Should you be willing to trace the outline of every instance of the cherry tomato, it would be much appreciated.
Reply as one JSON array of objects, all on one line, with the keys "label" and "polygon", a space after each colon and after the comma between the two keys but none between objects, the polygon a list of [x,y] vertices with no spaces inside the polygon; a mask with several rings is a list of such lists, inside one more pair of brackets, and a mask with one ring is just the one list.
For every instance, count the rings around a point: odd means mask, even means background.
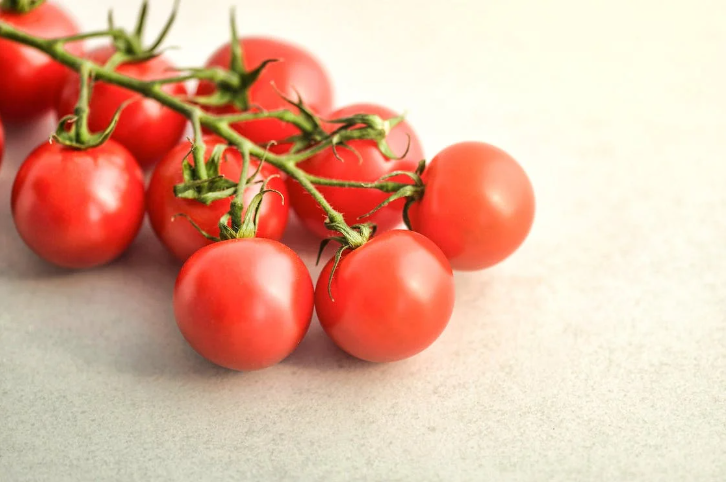
[{"label": "cherry tomato", "polygon": [[[332,110],[333,100],[332,84],[326,71],[317,59],[308,52],[297,46],[277,39],[254,37],[240,39],[242,48],[245,68],[249,71],[257,67],[264,61],[270,59],[280,60],[266,66],[258,79],[249,90],[250,105],[267,110],[294,109],[279,95],[278,90],[289,98],[296,99],[298,91],[306,105],[314,112],[323,114]],[[282,153],[288,150],[290,146],[278,142],[300,133],[293,125],[274,119],[263,119],[233,125],[235,129],[255,143],[266,145],[273,140],[279,143],[271,148],[272,152]],[[207,67],[230,68],[231,50],[229,42],[217,50],[207,62]],[[213,84],[208,82],[200,82],[196,95],[208,95],[214,92],[215,88]],[[233,106],[210,110],[218,112],[231,113],[237,111]]]},{"label": "cherry tomato", "polygon": [[19,235],[33,251],[48,262],[67,268],[88,268],[108,263],[123,253],[134,239],[141,225],[144,214],[144,195],[143,174],[130,153],[120,144],[110,140],[101,146],[85,150],[74,150],[55,143],[44,143],[29,155],[18,172],[13,186],[11,203],[13,216]]},{"label": "cherry tomato", "polygon": [[174,291],[174,310],[177,323],[184,337],[199,354],[213,363],[234,370],[255,370],[272,366],[287,357],[298,345],[308,330],[313,310],[313,287],[311,278],[302,260],[288,247],[276,241],[258,238],[222,241],[203,248],[190,257],[179,272]]},{"label": "cherry tomato", "polygon": [[[232,198],[212,202],[209,206],[194,200],[177,198],[173,192],[174,185],[184,182],[181,167],[185,155],[189,153],[189,143],[180,143],[156,166],[147,191],[147,208],[152,226],[158,237],[170,252],[183,261],[201,248],[211,243],[196,230],[187,219],[173,216],[183,213],[187,215],[206,232],[214,236],[219,236],[218,222],[223,215],[229,211]],[[257,237],[280,240],[286,227],[289,208],[280,196],[271,193],[265,195],[262,202],[257,233]],[[235,181],[239,180],[243,163],[241,154],[236,149],[227,148],[220,165],[220,174]],[[278,177],[274,177],[268,181],[268,188],[279,190],[285,198],[287,193],[284,181]],[[206,156],[210,155],[214,145],[223,141],[213,136],[205,136],[204,141],[207,147]],[[259,190],[259,185],[252,185],[245,190],[244,200],[246,206]],[[269,165],[263,165],[259,180],[270,177],[277,171]],[[250,167],[250,174],[259,165],[253,158]],[[188,160],[193,163],[190,155]]]},{"label": "cherry tomato", "polygon": [[[417,136],[409,124],[404,121],[393,128],[387,137],[387,141],[395,154],[403,154],[408,146],[408,152],[401,160],[389,159],[381,153],[374,141],[368,140],[356,140],[349,142],[350,147],[356,150],[360,155],[360,159],[352,152],[344,148],[337,147],[337,153],[343,161],[337,158],[332,148],[324,151],[297,165],[310,174],[334,179],[372,182],[389,173],[400,170],[414,171],[424,154]],[[347,223],[371,222],[376,224],[379,232],[390,230],[402,222],[402,212],[405,200],[398,200],[389,204],[372,215],[362,219],[358,218],[369,212],[386,199],[390,194],[371,189],[346,188],[319,186],[320,191],[336,210],[342,213]],[[293,178],[288,178],[287,183],[293,208],[306,227],[319,236],[326,237],[334,234],[324,227],[325,213],[310,195]],[[375,114],[385,119],[394,117],[398,114],[386,108],[370,104],[358,104],[346,107],[330,114],[329,118],[341,118],[360,113]],[[411,179],[405,176],[396,176],[388,180],[395,182],[410,183]]]},{"label": "cherry tomato", "polygon": [[[90,104],[89,126],[92,131],[102,131],[109,125],[115,112],[124,102],[134,98],[139,99],[126,106],[112,136],[129,150],[142,167],[148,167],[157,161],[176,145],[184,133],[187,120],[180,114],[163,106],[153,99],[143,98],[138,94],[115,85],[99,82],[93,88]],[[173,75],[171,64],[162,57],[156,57],[147,61],[122,64],[115,69],[118,73],[142,80],[158,79]],[[62,92],[58,107],[58,116],[64,116],[72,113],[77,102],[80,87],[78,75],[72,75]],[[106,46],[90,51],[86,57],[99,64],[105,63],[115,51],[112,47]],[[165,84],[162,88],[167,93],[177,96],[187,96],[185,84]]]},{"label": "cherry tomato", "polygon": [[1,165],[4,152],[4,131],[2,123],[2,121],[0,118],[0,165]]},{"label": "cherry tomato", "polygon": [[479,270],[493,265],[505,259],[519,247],[527,236],[532,226],[535,209],[535,199],[531,183],[522,167],[504,151],[483,142],[463,142],[448,147],[435,156],[421,177],[426,185],[423,198],[411,206],[409,214],[413,230],[424,235],[436,243],[446,255],[455,270]]},{"label": "cherry tomato", "polygon": [[[8,122],[25,122],[51,111],[57,102],[61,90],[70,73],[69,69],[53,60],[45,54],[37,50],[8,40],[0,39],[0,112]],[[22,14],[0,9],[0,20],[26,33],[44,38],[54,38],[78,34],[78,28],[72,19],[60,8],[54,4],[46,2],[27,13]],[[77,55],[82,53],[81,43],[70,43],[66,45],[70,52]]]},{"label": "cherry tomato", "polygon": [[452,271],[444,255],[434,243],[419,234],[403,230],[393,230],[375,237],[358,249],[345,253],[334,273],[331,286],[332,300],[328,291],[329,278],[333,265],[333,258],[328,262],[318,279],[315,294],[315,306],[322,327],[338,346],[353,356],[372,362],[389,362],[411,357],[431,345],[446,327],[453,310],[454,300],[454,281]]}]

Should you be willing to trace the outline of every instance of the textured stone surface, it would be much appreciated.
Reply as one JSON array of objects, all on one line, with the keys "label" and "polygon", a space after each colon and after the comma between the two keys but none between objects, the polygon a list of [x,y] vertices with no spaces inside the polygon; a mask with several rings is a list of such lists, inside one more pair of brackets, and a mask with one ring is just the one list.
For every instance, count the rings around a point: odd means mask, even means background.
[{"label": "textured stone surface", "polygon": [[[430,350],[411,360],[389,365],[362,364],[340,353],[315,325],[297,352],[281,365],[262,372],[239,374],[212,367],[186,346],[175,326],[169,301],[177,268],[147,228],[124,259],[100,270],[68,274],[46,266],[21,245],[8,212],[11,179],[23,157],[50,132],[50,123],[32,128],[8,127],[9,149],[0,172],[0,476],[3,481],[148,480],[286,480],[719,481],[726,479],[726,169],[724,160],[726,5],[721,1],[659,2],[640,0],[459,2],[279,0],[274,2],[236,2],[243,31],[289,37],[317,52],[335,76],[340,103],[369,100],[408,110],[430,156],[455,140],[483,139],[509,150],[532,175],[540,208],[531,238],[514,258],[488,272],[457,275],[457,308],[448,330]],[[170,43],[184,47],[169,54],[182,65],[199,64],[223,40],[227,0],[186,1]],[[128,2],[73,0],[74,8],[85,28],[103,25],[106,8],[116,3],[119,21],[132,22]],[[314,241],[293,228],[288,238],[312,266]],[[153,2],[151,20],[159,25],[171,0]]]}]

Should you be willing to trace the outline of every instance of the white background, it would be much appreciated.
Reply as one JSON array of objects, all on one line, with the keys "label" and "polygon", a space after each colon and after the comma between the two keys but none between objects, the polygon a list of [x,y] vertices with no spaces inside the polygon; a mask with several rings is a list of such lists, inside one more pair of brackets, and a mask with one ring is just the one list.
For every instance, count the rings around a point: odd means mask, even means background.
[{"label": "white background", "polygon": [[[315,324],[298,351],[282,365],[260,372],[239,374],[215,368],[196,356],[177,332],[171,310],[171,291],[177,269],[147,229],[123,259],[103,269],[70,274],[50,268],[25,249],[14,231],[8,205],[12,176],[25,154],[51,132],[51,122],[33,129],[9,127],[9,151],[0,172],[0,468],[3,480],[456,480],[533,481],[726,480],[726,140],[726,34],[724,1],[569,0],[369,1],[236,1],[242,32],[278,36],[304,44],[328,66],[337,88],[338,104],[371,100],[409,113],[429,156],[454,141],[476,139],[495,143],[517,157],[530,174],[539,200],[532,237],[512,259],[484,273],[457,274],[457,308],[448,330],[431,349],[411,360],[389,365],[362,364],[340,353]],[[228,0],[185,1],[169,43],[182,48],[168,53],[180,65],[199,65],[226,37]],[[114,5],[119,23],[132,25],[136,1],[64,0],[86,30],[103,26],[107,8]],[[311,263],[315,241],[294,228],[287,239]],[[152,1],[150,25],[161,25],[171,1]]]}]

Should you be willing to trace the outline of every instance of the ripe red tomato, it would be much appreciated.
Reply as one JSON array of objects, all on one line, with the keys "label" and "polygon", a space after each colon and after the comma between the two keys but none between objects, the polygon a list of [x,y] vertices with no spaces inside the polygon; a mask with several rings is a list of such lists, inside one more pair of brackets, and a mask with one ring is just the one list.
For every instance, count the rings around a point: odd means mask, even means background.
[{"label": "ripe red tomato", "polygon": [[313,287],[311,278],[301,259],[288,247],[276,241],[254,238],[223,241],[203,248],[190,257],[179,272],[174,291],[174,310],[177,323],[184,337],[199,354],[213,363],[234,370],[255,370],[272,366],[287,357],[298,346],[308,329],[313,311]]},{"label": "ripe red tomato", "polygon": [[[331,80],[320,62],[310,53],[295,45],[276,39],[256,37],[249,37],[239,40],[243,51],[244,65],[247,70],[252,70],[268,59],[278,59],[278,62],[267,65],[258,79],[249,90],[250,104],[267,110],[288,109],[293,108],[281,98],[275,87],[286,96],[293,99],[297,98],[296,89],[305,103],[313,112],[324,114],[332,110],[333,100],[333,90]],[[234,125],[236,130],[254,142],[263,146],[273,140],[279,142],[300,132],[293,126],[275,119],[263,119]],[[216,50],[207,63],[207,67],[217,67],[230,68],[231,50],[229,43]],[[208,95],[214,92],[215,88],[213,84],[208,82],[200,82],[196,95]],[[279,144],[271,148],[272,152],[283,153],[289,149],[289,145]],[[209,110],[225,113],[238,112],[233,106]]]},{"label": "ripe red tomato", "polygon": [[[126,147],[136,159],[142,167],[148,167],[157,161],[176,145],[182,136],[187,122],[184,116],[163,106],[153,99],[143,98],[138,94],[120,87],[98,81],[94,86],[90,103],[89,127],[93,131],[102,131],[108,126],[119,106],[129,99],[136,98],[140,99],[126,106],[112,137]],[[122,64],[115,69],[118,73],[142,80],[157,79],[173,75],[171,64],[162,57],[156,57],[147,61]],[[80,86],[78,76],[74,74],[64,86],[58,106],[58,115],[62,117],[72,113],[78,98]],[[99,64],[105,63],[115,51],[111,46],[105,46],[89,52],[87,58]],[[162,88],[165,92],[177,96],[187,96],[185,84],[166,84]]]},{"label": "ripe red tomato", "polygon": [[110,140],[101,146],[86,150],[74,150],[55,143],[43,143],[29,155],[18,172],[13,186],[11,203],[13,216],[18,232],[27,245],[43,259],[59,266],[69,268],[88,268],[108,263],[123,253],[134,239],[141,225],[144,214],[144,195],[143,174],[131,155],[124,147]]},{"label": "ripe red tomato", "polygon": [[[414,171],[423,156],[423,151],[417,136],[409,124],[404,121],[393,128],[386,139],[395,154],[405,153],[410,138],[409,150],[405,157],[399,160],[389,159],[381,153],[374,141],[368,140],[354,140],[348,144],[360,154],[361,160],[352,152],[344,148],[335,149],[343,160],[337,159],[332,149],[328,149],[297,165],[310,174],[334,179],[372,182],[389,173],[400,170]],[[360,216],[366,214],[387,198],[390,194],[371,189],[345,188],[320,186],[318,188],[335,209],[342,213],[349,224],[364,222],[375,222],[379,232],[390,230],[402,222],[402,212],[405,200],[397,200],[368,217],[359,220]],[[306,227],[319,236],[326,237],[333,234],[324,227],[325,213],[310,195],[293,178],[288,178],[287,183],[293,208]],[[330,114],[328,118],[341,118],[360,113],[375,114],[385,119],[396,117],[396,113],[384,107],[368,104],[358,104],[346,107]],[[405,176],[395,176],[389,181],[410,183],[411,179]]]},{"label": "ripe red tomato", "polygon": [[[156,166],[147,190],[147,208],[152,227],[166,248],[183,262],[196,251],[211,243],[196,230],[187,219],[173,216],[181,213],[186,214],[206,232],[214,236],[219,236],[218,222],[223,215],[229,211],[232,198],[216,201],[207,206],[195,200],[177,198],[173,192],[174,185],[183,182],[182,162],[190,147],[188,143],[183,142],[178,145]],[[278,195],[271,193],[265,195],[262,202],[258,227],[257,237],[278,240],[282,237],[287,223],[289,207]],[[237,149],[227,148],[220,165],[220,174],[235,181],[239,180],[243,163],[241,155]],[[286,197],[287,193],[284,181],[277,176],[268,181],[268,188],[278,190]],[[205,136],[204,141],[207,148],[205,157],[211,154],[214,145],[223,141],[213,136]],[[246,206],[259,190],[259,185],[252,185],[245,190],[244,200]],[[269,177],[277,171],[271,166],[264,164],[258,180]],[[253,158],[250,167],[250,174],[259,165]],[[190,155],[189,162],[194,164]]]},{"label": "ripe red tomato", "polygon": [[444,330],[454,309],[454,281],[452,271],[443,253],[428,239],[416,233],[403,230],[393,230],[373,238],[360,248],[345,253],[334,273],[331,288],[333,300],[329,295],[328,285],[333,259],[328,262],[318,279],[315,294],[315,307],[323,329],[339,347],[353,356],[372,362],[389,362],[411,357],[431,345]]},{"label": "ripe red tomato", "polygon": [[531,229],[535,210],[534,192],[530,181],[522,167],[504,151],[483,142],[463,142],[448,147],[435,156],[421,177],[426,185],[423,198],[411,206],[409,214],[413,230],[424,235],[436,243],[446,255],[455,270],[478,270],[494,265],[512,254],[522,243]]},{"label": "ripe red tomato", "polygon": [[[24,122],[51,111],[57,102],[61,90],[71,71],[53,60],[45,54],[37,50],[8,40],[0,39],[0,112],[8,122]],[[18,29],[27,33],[44,38],[53,38],[78,34],[78,28],[70,17],[60,8],[54,4],[47,2],[27,13],[21,14],[0,9],[0,21],[5,22]],[[81,43],[72,43],[67,45],[68,50],[77,55],[82,53]]]}]

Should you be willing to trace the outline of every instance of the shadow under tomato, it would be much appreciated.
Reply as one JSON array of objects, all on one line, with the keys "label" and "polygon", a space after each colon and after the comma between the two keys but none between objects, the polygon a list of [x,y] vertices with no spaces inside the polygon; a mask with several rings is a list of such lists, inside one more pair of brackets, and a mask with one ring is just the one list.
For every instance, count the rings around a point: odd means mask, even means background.
[{"label": "shadow under tomato", "polygon": [[311,326],[306,336],[298,347],[289,357],[281,362],[287,364],[310,370],[321,371],[342,370],[373,370],[382,365],[368,362],[356,358],[348,354],[339,348],[333,342],[324,332],[315,316],[312,321]]},{"label": "shadow under tomato", "polygon": [[[216,366],[199,356],[186,342],[180,333],[174,319],[172,300],[174,285],[181,263],[167,252],[158,241],[146,222],[141,233],[131,248],[118,260],[104,270],[103,277],[115,287],[123,287],[123,292],[108,298],[106,306],[119,308],[124,325],[109,327],[114,330],[120,344],[114,345],[104,360],[116,370],[139,376],[163,377],[214,376],[224,376],[233,372]],[[99,353],[93,348],[88,355],[95,358]]]},{"label": "shadow under tomato", "polygon": [[[322,240],[305,228],[297,217],[291,208],[288,220],[288,224],[281,242],[287,245],[297,253],[309,267],[314,267],[315,262],[320,244]],[[321,265],[325,258],[324,255],[321,261]]]},{"label": "shadow under tomato", "polygon": [[[70,356],[76,364],[94,372],[122,373],[144,378],[152,377],[173,378],[196,376],[225,376],[228,372],[209,363],[197,355],[187,344],[177,329],[172,310],[173,285],[179,269],[178,262],[166,254],[147,225],[125,255],[114,262],[101,268],[74,272],[58,270],[64,275],[51,277],[28,271],[12,273],[15,279],[6,285],[8,299],[2,306],[12,315],[3,321],[5,328],[20,334],[24,342],[47,354],[47,358],[63,360]],[[12,246],[10,251],[17,252],[18,246]]]}]

